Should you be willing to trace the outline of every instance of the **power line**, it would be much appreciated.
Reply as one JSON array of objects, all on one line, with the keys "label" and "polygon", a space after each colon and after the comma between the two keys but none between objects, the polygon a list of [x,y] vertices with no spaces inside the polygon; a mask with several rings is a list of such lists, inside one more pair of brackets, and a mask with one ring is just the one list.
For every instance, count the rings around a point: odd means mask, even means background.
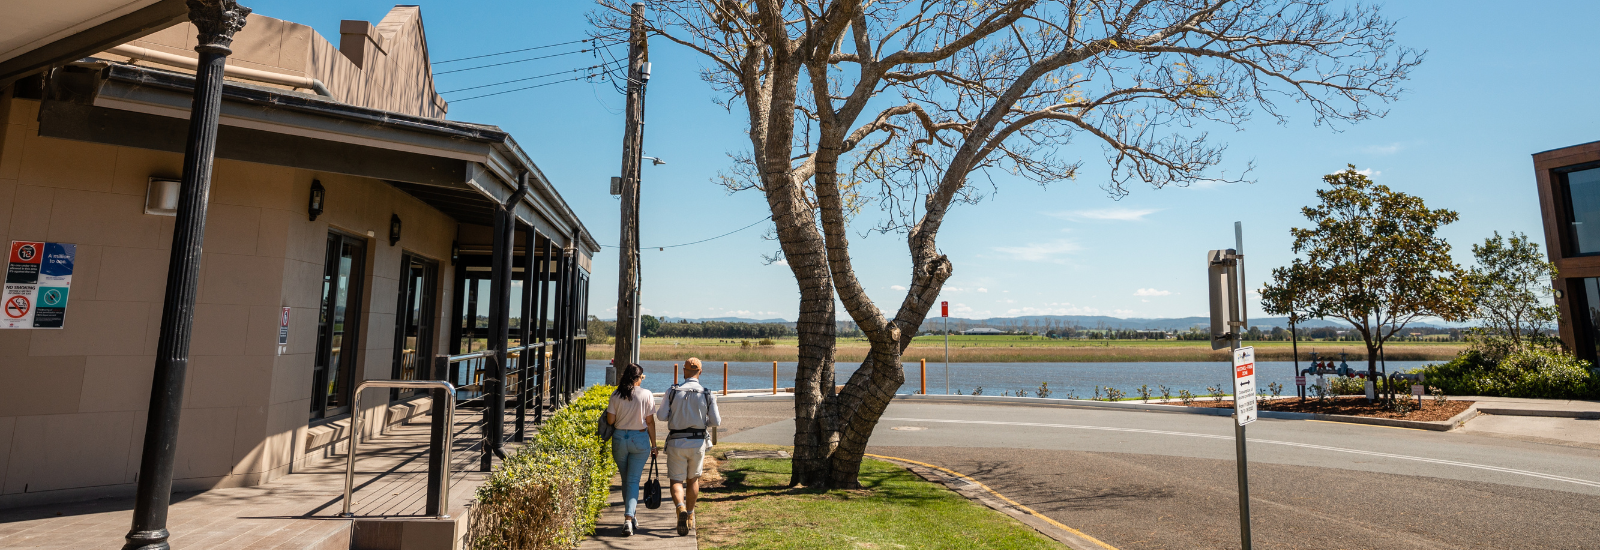
[{"label": "power line", "polygon": [[527,90],[565,82],[570,82],[592,78],[592,75],[582,75],[577,77],[530,86],[475,96],[459,99],[449,100],[453,103],[457,103],[474,99],[493,96],[508,93]]},{"label": "power line", "polygon": [[591,38],[557,43],[494,53],[478,55],[442,61],[433,62],[433,65],[437,65],[487,57],[516,53],[585,42],[598,41],[605,38],[611,38],[625,33],[618,32],[606,35],[599,35]]},{"label": "power line", "polygon": [[600,64],[595,66],[584,67],[563,71],[554,72],[536,76],[493,83],[447,91],[437,92],[441,94],[446,94],[489,87],[541,78],[563,74],[588,70],[599,68]]},{"label": "power line", "polygon": [[590,49],[578,50],[512,61],[497,63],[447,71],[436,72],[435,75],[439,75],[460,72],[505,65],[569,55],[579,53],[583,53],[591,51]]},{"label": "power line", "polygon": [[[657,246],[641,247],[641,249],[654,248],[662,249],[667,248],[674,248],[698,244],[722,238],[745,230],[772,219],[770,215],[764,218],[744,227],[713,237],[693,242],[663,246]],[[602,247],[617,248],[619,246],[601,244]]]}]

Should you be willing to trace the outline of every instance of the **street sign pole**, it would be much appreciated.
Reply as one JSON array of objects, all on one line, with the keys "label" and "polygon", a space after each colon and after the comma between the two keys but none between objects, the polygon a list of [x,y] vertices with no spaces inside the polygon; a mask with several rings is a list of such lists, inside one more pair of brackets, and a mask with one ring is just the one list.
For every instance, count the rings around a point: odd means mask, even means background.
[{"label": "street sign pole", "polygon": [[945,358],[945,372],[946,390],[945,395],[950,395],[949,370],[948,323],[948,301],[941,301],[941,315],[944,321],[944,336]]},{"label": "street sign pole", "polygon": [[[1248,550],[1252,549],[1245,425],[1256,420],[1253,348],[1242,348],[1242,334],[1247,324],[1247,308],[1245,303],[1247,288],[1244,281],[1242,238],[1242,222],[1235,222],[1236,246],[1232,280],[1238,280],[1232,301],[1236,308],[1236,318],[1240,320],[1233,332],[1233,361],[1235,381],[1235,424],[1236,438],[1238,494],[1241,536],[1241,549]],[[1241,366],[1241,360],[1248,360],[1247,364]]]}]

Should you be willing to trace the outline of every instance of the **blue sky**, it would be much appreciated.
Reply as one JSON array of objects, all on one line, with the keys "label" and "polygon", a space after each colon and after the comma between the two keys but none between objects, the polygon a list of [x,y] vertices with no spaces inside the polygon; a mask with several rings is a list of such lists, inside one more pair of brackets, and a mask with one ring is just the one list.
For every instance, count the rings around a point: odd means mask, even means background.
[{"label": "blue sky", "polygon": [[[1399,22],[1400,43],[1429,51],[1387,118],[1333,128],[1312,126],[1308,113],[1291,109],[1285,126],[1261,115],[1241,129],[1210,134],[1230,146],[1222,168],[1234,173],[1253,160],[1255,183],[1155,190],[1138,184],[1122,200],[1112,200],[1099,188],[1109,172],[1098,146],[1083,138],[1059,153],[1085,159],[1079,180],[1046,188],[1006,179],[981,204],[954,209],[940,234],[940,245],[956,267],[944,295],[956,316],[977,317],[1050,314],[1174,317],[1205,315],[1207,301],[1201,259],[1206,250],[1232,246],[1234,220],[1244,222],[1248,280],[1257,282],[1291,259],[1289,228],[1305,224],[1298,209],[1314,201],[1321,176],[1353,163],[1383,184],[1423,197],[1431,207],[1456,209],[1462,220],[1443,230],[1459,262],[1470,263],[1470,245],[1496,232],[1523,231],[1543,242],[1530,154],[1600,139],[1600,78],[1591,22],[1600,19],[1600,2],[1407,1],[1385,3],[1386,14]],[[753,191],[730,195],[712,179],[730,165],[728,153],[748,148],[740,107],[731,113],[711,102],[716,93],[698,78],[702,62],[692,53],[658,39],[653,45],[645,151],[669,164],[644,167],[642,244],[653,247],[700,240],[746,226],[767,216],[764,200]],[[618,202],[607,193],[608,178],[619,172],[623,98],[607,83],[575,82],[452,104],[449,119],[500,125],[514,134],[602,244],[618,242]],[[798,293],[788,268],[761,261],[777,248],[759,226],[706,244],[644,253],[644,309],[659,316],[795,318]],[[432,59],[443,60],[584,38],[589,2],[454,1],[421,3]],[[898,234],[852,238],[858,274],[881,307],[897,307],[908,279],[909,258]],[[265,0],[245,3],[261,14],[312,26],[336,44],[339,19],[379,20],[394,4],[374,1]],[[594,64],[587,57],[572,56],[489,70],[438,76],[442,91]],[[616,249],[604,249],[595,259],[591,313],[615,316]],[[864,229],[881,213],[868,208],[857,222]]]}]

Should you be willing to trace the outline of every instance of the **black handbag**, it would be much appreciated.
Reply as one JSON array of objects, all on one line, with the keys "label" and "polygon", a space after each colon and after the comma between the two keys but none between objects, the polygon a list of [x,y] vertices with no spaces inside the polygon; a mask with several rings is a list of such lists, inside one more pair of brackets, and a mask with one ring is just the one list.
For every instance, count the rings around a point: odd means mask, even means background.
[{"label": "black handbag", "polygon": [[650,479],[643,484],[641,490],[644,503],[647,509],[658,509],[662,503],[662,489],[661,484],[657,477],[656,457],[653,456],[651,460],[651,472]]}]

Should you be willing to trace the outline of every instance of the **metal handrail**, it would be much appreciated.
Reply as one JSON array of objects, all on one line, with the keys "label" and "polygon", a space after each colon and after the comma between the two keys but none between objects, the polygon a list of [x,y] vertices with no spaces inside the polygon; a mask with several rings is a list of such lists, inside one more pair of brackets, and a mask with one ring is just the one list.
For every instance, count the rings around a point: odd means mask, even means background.
[{"label": "metal handrail", "polygon": [[[440,478],[440,486],[438,490],[438,519],[449,519],[448,499],[451,457],[454,435],[455,387],[446,381],[432,380],[370,380],[361,383],[355,390],[352,402],[351,421],[351,433],[348,454],[342,517],[353,517],[352,508],[354,468],[361,431],[361,397],[363,390],[370,388],[395,388],[440,389],[447,400],[447,406],[443,408],[445,414],[441,464],[444,471]],[[434,438],[430,437],[430,445]]]}]

